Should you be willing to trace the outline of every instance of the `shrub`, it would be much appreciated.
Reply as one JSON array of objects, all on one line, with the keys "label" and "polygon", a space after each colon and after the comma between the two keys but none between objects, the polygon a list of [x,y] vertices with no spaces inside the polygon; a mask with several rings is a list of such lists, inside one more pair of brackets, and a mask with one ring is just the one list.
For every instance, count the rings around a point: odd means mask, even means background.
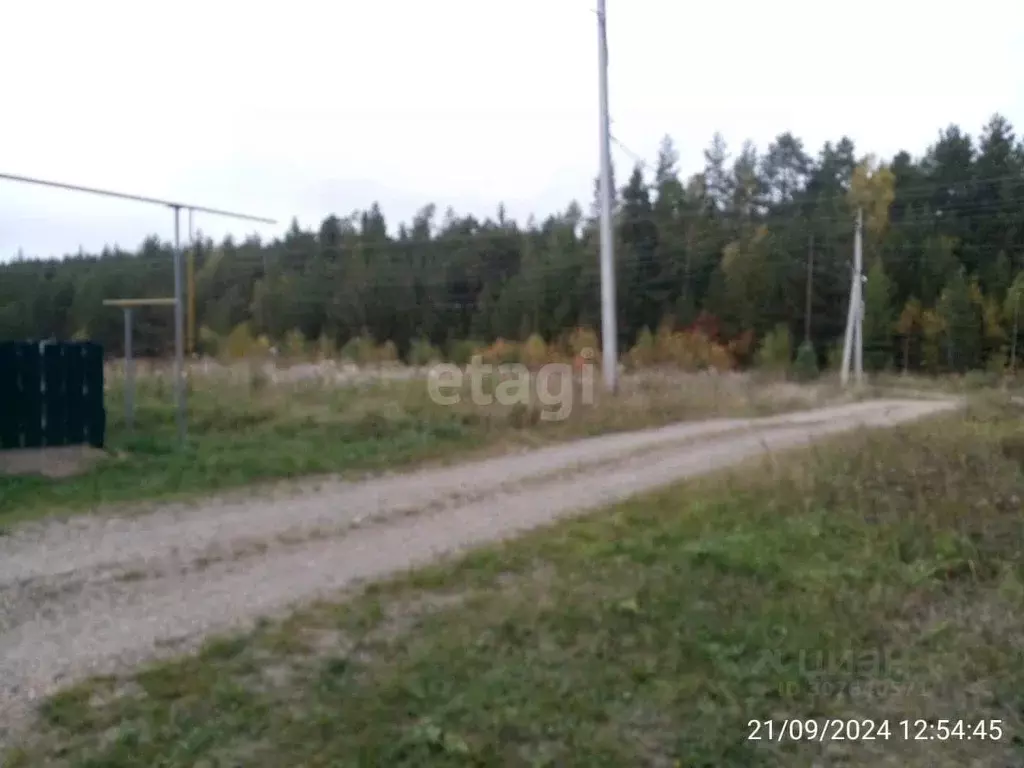
[{"label": "shrub", "polygon": [[222,341],[218,335],[206,326],[202,326],[199,330],[198,337],[198,349],[201,354],[211,356],[219,355]]},{"label": "shrub", "polygon": [[717,343],[712,343],[709,348],[708,367],[720,372],[730,371],[736,368],[736,360],[727,347]]},{"label": "shrub", "polygon": [[372,337],[365,333],[348,340],[342,348],[340,353],[342,358],[346,359],[361,365],[369,364],[375,362],[377,358],[377,347]]},{"label": "shrub", "polygon": [[736,365],[735,358],[727,347],[714,341],[701,330],[690,330],[679,332],[672,332],[663,325],[654,341],[654,359],[656,363],[672,365],[687,371],[700,371],[711,369],[722,371],[732,370]]},{"label": "shrub", "polygon": [[426,366],[440,361],[442,356],[439,350],[435,347],[425,338],[413,340],[408,357],[409,364],[415,366]]},{"label": "shrub", "polygon": [[1006,345],[1002,345],[991,353],[986,363],[986,370],[990,373],[999,375],[1005,373],[1008,368],[1009,354]]},{"label": "shrub", "polygon": [[300,358],[306,356],[308,343],[301,331],[297,329],[293,329],[285,334],[281,346],[282,353],[289,358]]},{"label": "shrub", "polygon": [[490,346],[480,351],[480,355],[484,363],[494,365],[498,365],[518,362],[520,358],[520,349],[518,344],[499,338]]},{"label": "shrub", "polygon": [[792,342],[788,327],[783,324],[779,324],[764,337],[756,355],[757,366],[772,371],[785,371],[789,369],[792,359]]},{"label": "shrub", "polygon": [[827,368],[831,371],[839,371],[842,365],[843,347],[843,342],[840,341],[835,343],[829,348],[827,356]]},{"label": "shrub", "polygon": [[316,346],[317,348],[317,355],[320,360],[332,359],[337,356],[337,350],[334,340],[325,333],[321,333],[317,340]]},{"label": "shrub", "polygon": [[549,361],[549,350],[547,344],[539,334],[533,333],[519,349],[519,362],[532,369],[539,368]]},{"label": "shrub", "polygon": [[585,347],[582,351],[571,358],[570,363],[574,372],[578,374],[582,372],[586,366],[600,366],[601,362],[601,355],[599,350],[589,347]]},{"label": "shrub", "polygon": [[478,342],[470,340],[453,340],[448,342],[447,347],[447,359],[458,366],[464,366],[470,363],[472,357],[480,351],[483,345]]},{"label": "shrub", "polygon": [[702,310],[694,322],[687,331],[691,333],[698,333],[713,342],[717,342],[720,337],[720,323],[718,319],[706,311]]},{"label": "shrub", "polygon": [[729,353],[732,358],[740,364],[745,365],[749,364],[754,350],[755,335],[753,329],[747,329],[737,337],[729,341],[727,347]]},{"label": "shrub", "polygon": [[569,334],[568,341],[569,351],[574,358],[578,357],[584,353],[588,349],[594,353],[594,359],[598,359],[601,345],[597,334],[593,329],[577,327]]},{"label": "shrub", "polygon": [[660,356],[659,362],[668,363],[687,371],[695,371],[700,369],[704,338],[701,334],[684,332],[680,333],[673,333],[669,332],[660,345],[663,351],[664,358]]},{"label": "shrub", "polygon": [[970,390],[981,389],[994,386],[998,383],[999,378],[998,374],[990,371],[976,370],[971,370],[966,373],[963,379],[963,384],[966,389]]},{"label": "shrub", "polygon": [[664,364],[674,362],[679,354],[677,349],[678,341],[671,326],[663,321],[659,326],[653,339],[652,361],[656,364]]},{"label": "shrub", "polygon": [[727,371],[736,368],[736,360],[729,348],[716,342],[704,332],[693,328],[683,331],[674,331],[666,321],[659,326],[656,334],[652,335],[648,328],[644,328],[638,337],[637,342],[627,355],[628,362],[634,367],[642,367],[650,365],[664,365],[676,367],[688,371],[700,371],[712,368],[719,371]]},{"label": "shrub", "polygon": [[627,355],[627,360],[633,367],[638,368],[646,367],[652,365],[656,362],[656,353],[655,338],[648,327],[644,327],[638,337],[636,343],[629,351]]},{"label": "shrub", "polygon": [[519,402],[514,404],[508,413],[507,419],[510,426],[516,429],[520,429],[535,426],[540,422],[541,410],[536,405],[529,405]]},{"label": "shrub", "polygon": [[399,358],[398,350],[396,345],[392,340],[387,340],[380,346],[373,350],[373,361],[381,363],[390,363],[397,362]]},{"label": "shrub", "polygon": [[811,381],[819,375],[819,370],[816,351],[813,345],[810,341],[806,340],[799,346],[793,368],[793,373],[798,380],[805,381]]},{"label": "shrub", "polygon": [[218,351],[222,352],[227,358],[234,360],[244,359],[253,355],[258,349],[257,340],[253,338],[248,323],[240,323],[231,330]]}]

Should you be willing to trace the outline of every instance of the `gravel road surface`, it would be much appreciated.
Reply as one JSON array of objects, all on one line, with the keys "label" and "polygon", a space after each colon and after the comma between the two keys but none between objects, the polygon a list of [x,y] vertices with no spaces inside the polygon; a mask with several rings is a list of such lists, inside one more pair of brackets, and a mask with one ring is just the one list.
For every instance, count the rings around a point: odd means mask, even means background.
[{"label": "gravel road surface", "polygon": [[275,492],[244,500],[213,499],[190,505],[168,505],[142,515],[96,515],[20,526],[0,539],[0,748],[29,715],[34,701],[88,675],[115,673],[146,660],[180,652],[208,633],[247,627],[255,619],[362,581],[380,577],[483,542],[498,539],[688,477],[861,426],[884,427],[958,408],[958,401],[887,400],[856,403],[761,419],[717,420],[597,437],[520,454],[355,483],[330,481],[306,492],[275,498]]}]

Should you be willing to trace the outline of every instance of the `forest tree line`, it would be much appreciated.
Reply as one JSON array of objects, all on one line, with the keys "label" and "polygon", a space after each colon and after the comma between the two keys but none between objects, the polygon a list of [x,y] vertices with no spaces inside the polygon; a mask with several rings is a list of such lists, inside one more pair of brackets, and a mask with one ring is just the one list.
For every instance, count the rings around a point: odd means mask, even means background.
[{"label": "forest tree line", "polygon": [[[886,162],[858,152],[849,138],[827,143],[814,155],[792,133],[781,134],[762,152],[749,141],[733,153],[719,134],[706,149],[704,169],[684,180],[671,139],[665,137],[653,166],[639,162],[616,191],[614,215],[619,346],[627,351],[647,329],[693,327],[695,323],[723,344],[740,338],[761,339],[783,325],[797,341],[809,341],[822,363],[843,339],[849,297],[856,211],[863,211],[865,366],[936,371],[1007,367],[1024,302],[1024,145],[1007,119],[997,115],[975,137],[951,124],[918,156],[904,150]],[[422,340],[441,347],[456,340],[525,339],[533,333],[552,341],[575,327],[600,327],[597,206],[586,212],[574,201],[561,213],[523,223],[510,220],[501,208],[485,221],[428,206],[391,234],[378,204],[348,216],[328,216],[315,232],[296,225],[272,242],[198,239],[195,254],[197,323],[207,336],[225,336],[241,326],[275,341],[296,333],[340,345],[360,335],[393,342],[401,356]],[[46,260],[20,258],[0,266],[0,339],[92,338],[114,356],[122,353],[122,313],[102,306],[103,299],[170,295],[173,284],[171,247],[153,236],[134,253],[113,249]],[[161,356],[173,352],[173,313],[164,307],[136,312],[136,352]]]}]

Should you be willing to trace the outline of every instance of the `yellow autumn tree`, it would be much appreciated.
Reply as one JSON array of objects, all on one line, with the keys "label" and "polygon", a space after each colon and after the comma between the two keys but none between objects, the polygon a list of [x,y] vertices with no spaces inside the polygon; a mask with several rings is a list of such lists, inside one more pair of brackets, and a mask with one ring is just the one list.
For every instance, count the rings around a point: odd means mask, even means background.
[{"label": "yellow autumn tree", "polygon": [[873,155],[868,155],[855,167],[851,180],[848,198],[851,206],[854,210],[861,209],[863,213],[865,248],[873,252],[877,250],[888,227],[890,207],[895,198],[895,175],[887,165],[878,161]]},{"label": "yellow autumn tree", "polygon": [[520,358],[520,362],[529,368],[534,369],[539,368],[548,362],[549,352],[546,342],[539,334],[533,333],[526,340],[519,350]]},{"label": "yellow autumn tree", "polygon": [[248,323],[244,322],[235,326],[224,340],[221,350],[226,357],[232,360],[240,360],[251,356],[258,350],[257,340],[253,336]]}]

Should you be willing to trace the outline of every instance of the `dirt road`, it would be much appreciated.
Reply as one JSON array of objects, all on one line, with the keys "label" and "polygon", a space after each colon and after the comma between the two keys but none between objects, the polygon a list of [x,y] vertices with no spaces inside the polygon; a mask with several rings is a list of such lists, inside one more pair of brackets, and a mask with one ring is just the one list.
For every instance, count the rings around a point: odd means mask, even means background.
[{"label": "dirt road", "polygon": [[372,579],[475,544],[500,538],[684,478],[860,426],[888,426],[957,408],[957,401],[892,401],[858,403],[757,420],[719,420],[599,437],[512,456],[356,483],[331,482],[298,496],[206,501],[196,506],[175,505],[140,516],[99,516],[24,526],[0,538],[0,747],[4,742],[4,726],[23,724],[33,702],[67,683],[91,674],[115,672],[144,660],[178,651],[210,632],[243,627],[256,618],[366,579]]}]

